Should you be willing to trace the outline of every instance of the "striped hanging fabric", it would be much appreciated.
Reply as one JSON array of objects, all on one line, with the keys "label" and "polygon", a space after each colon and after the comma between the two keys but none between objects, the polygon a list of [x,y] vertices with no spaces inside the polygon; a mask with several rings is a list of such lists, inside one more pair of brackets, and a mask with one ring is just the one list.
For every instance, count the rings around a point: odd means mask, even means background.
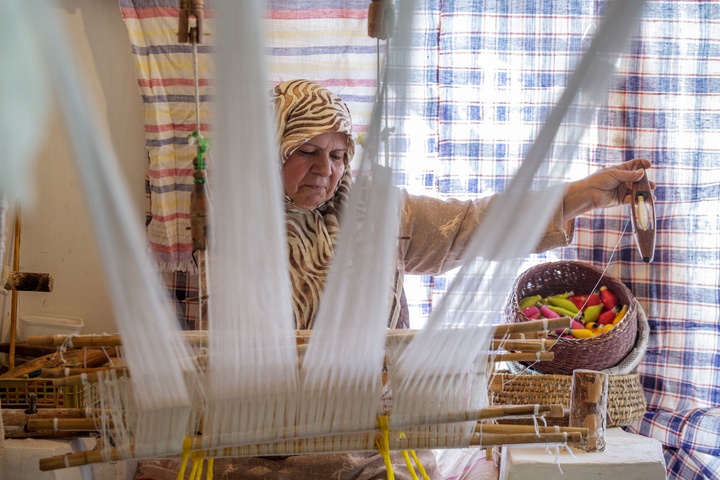
[{"label": "striped hanging fabric", "polygon": [[[120,10],[127,27],[136,69],[137,80],[143,104],[143,117],[148,155],[147,194],[149,199],[147,225],[149,244],[160,271],[167,272],[194,272],[196,268],[193,260],[189,218],[190,194],[193,183],[193,159],[197,153],[195,146],[188,144],[188,137],[196,127],[194,73],[191,45],[178,43],[178,2],[174,0],[120,0]],[[200,95],[200,127],[202,131],[209,131],[209,109],[212,68],[209,44],[204,43],[198,46],[198,63]],[[211,22],[212,11],[208,9],[205,13]]]}]

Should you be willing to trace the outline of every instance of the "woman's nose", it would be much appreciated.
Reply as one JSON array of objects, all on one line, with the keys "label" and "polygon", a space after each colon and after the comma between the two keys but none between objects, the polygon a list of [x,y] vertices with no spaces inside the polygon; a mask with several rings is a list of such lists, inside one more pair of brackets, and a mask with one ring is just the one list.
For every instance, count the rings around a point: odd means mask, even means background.
[{"label": "woman's nose", "polygon": [[321,154],[317,156],[312,168],[313,172],[319,175],[325,176],[329,176],[332,172],[332,160],[328,154]]}]

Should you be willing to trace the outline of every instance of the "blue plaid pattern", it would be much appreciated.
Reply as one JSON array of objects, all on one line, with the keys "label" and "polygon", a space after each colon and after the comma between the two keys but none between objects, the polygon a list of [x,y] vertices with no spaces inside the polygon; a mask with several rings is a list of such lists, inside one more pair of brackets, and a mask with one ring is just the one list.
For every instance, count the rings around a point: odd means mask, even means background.
[{"label": "blue plaid pattern", "polygon": [[[599,110],[576,152],[567,180],[582,178],[602,166],[644,156],[655,164],[649,175],[658,185],[656,196],[658,238],[654,263],[643,264],[630,233],[628,207],[593,213],[580,218],[574,246],[527,259],[529,264],[557,259],[580,260],[602,267],[609,265],[607,273],[626,283],[647,313],[652,331],[650,344],[640,372],[648,403],[648,414],[628,429],[663,441],[669,478],[691,479],[720,478],[720,174],[720,34],[716,28],[720,17],[720,3],[699,1],[650,1],[608,94],[607,106]],[[426,46],[426,69],[438,69],[423,76],[431,81],[414,110],[427,113],[428,129],[434,132],[435,141],[428,143],[427,157],[436,159],[431,168],[427,162],[405,163],[402,178],[410,190],[439,196],[466,197],[501,191],[519,163],[593,32],[606,2],[520,2],[489,0],[469,1],[423,2],[425,27],[418,42]],[[410,306],[414,320],[426,318],[448,282],[438,276],[411,280]]]}]

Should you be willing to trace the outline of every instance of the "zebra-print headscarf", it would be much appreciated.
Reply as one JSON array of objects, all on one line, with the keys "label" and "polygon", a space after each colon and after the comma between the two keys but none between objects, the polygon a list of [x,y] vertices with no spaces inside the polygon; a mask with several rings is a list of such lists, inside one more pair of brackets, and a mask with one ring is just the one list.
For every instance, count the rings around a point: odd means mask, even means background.
[{"label": "zebra-print headscarf", "polygon": [[343,100],[326,88],[307,80],[295,80],[278,84],[271,92],[274,110],[276,132],[280,147],[280,156],[282,163],[299,147],[311,139],[323,133],[339,132],[347,134],[348,142],[344,173],[332,198],[313,210],[300,208],[285,194],[286,221],[289,250],[289,262],[293,293],[293,306],[297,329],[311,329],[319,304],[325,279],[329,271],[342,214],[346,207],[352,181],[349,164],[354,154],[355,145],[352,136],[352,122],[349,110]]}]

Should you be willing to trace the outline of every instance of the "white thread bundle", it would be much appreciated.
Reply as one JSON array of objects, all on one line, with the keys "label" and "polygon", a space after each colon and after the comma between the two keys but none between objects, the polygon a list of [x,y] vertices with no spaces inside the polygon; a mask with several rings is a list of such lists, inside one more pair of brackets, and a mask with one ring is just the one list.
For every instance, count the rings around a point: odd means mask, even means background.
[{"label": "white thread bundle", "polygon": [[[190,361],[190,353],[180,335],[178,324],[168,303],[159,278],[151,269],[145,255],[146,247],[141,221],[135,217],[117,162],[106,132],[97,126],[103,123],[96,121],[95,111],[86,96],[83,79],[78,76],[69,47],[50,4],[46,2],[34,2],[29,6],[36,27],[33,33],[41,40],[46,64],[60,93],[58,94],[73,142],[80,175],[86,192],[91,216],[112,296],[116,322],[123,339],[127,364],[132,373],[132,382],[138,422],[134,425],[133,442],[137,456],[162,454],[179,451],[187,428],[191,406],[185,376],[194,371]],[[157,415],[156,425],[164,423],[173,430],[152,429],[153,423],[146,418]],[[128,415],[132,414],[132,405],[127,405]],[[131,439],[118,439],[120,444]]]},{"label": "white thread bundle", "polygon": [[218,2],[218,43],[217,50],[218,100],[214,123],[218,129],[214,149],[214,164],[210,166],[213,213],[210,255],[210,280],[209,363],[206,390],[207,408],[203,432],[203,447],[223,446],[283,438],[295,422],[297,379],[297,357],[291,299],[279,172],[278,149],[273,146],[264,52],[258,38],[263,38],[261,12],[258,1],[236,2],[227,0]]},{"label": "white thread bundle", "polygon": [[[372,179],[357,181],[351,195],[350,205],[344,221],[332,267],[327,279],[322,301],[302,367],[303,385],[299,422],[301,435],[305,432],[341,433],[374,429],[380,404],[381,388],[381,377],[394,270],[398,219],[398,194],[392,183],[392,169],[374,165]],[[365,449],[365,445],[347,444],[347,449]],[[362,187],[369,182],[368,190]]]}]

